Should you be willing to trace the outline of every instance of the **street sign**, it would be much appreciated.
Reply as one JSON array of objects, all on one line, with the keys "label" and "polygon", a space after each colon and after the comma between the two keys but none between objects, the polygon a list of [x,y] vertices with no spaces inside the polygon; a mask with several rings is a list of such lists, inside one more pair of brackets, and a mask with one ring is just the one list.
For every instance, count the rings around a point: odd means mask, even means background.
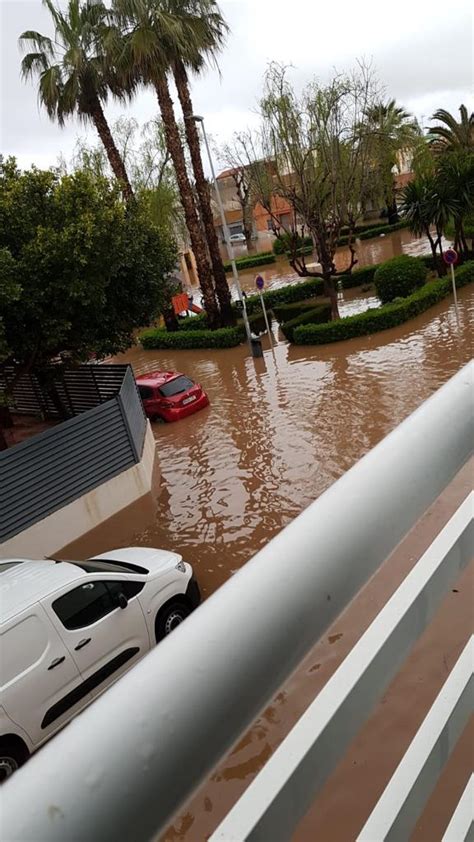
[{"label": "street sign", "polygon": [[257,275],[255,279],[255,283],[258,290],[263,290],[264,286],[264,280],[262,276],[261,275]]},{"label": "street sign", "polygon": [[455,265],[458,261],[458,253],[452,248],[448,248],[443,254],[444,262],[448,265]]}]

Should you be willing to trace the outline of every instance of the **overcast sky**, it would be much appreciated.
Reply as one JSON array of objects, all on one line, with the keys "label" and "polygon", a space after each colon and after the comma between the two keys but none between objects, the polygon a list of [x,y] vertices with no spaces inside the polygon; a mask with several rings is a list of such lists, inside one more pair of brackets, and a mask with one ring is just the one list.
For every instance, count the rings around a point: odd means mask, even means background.
[{"label": "overcast sky", "polygon": [[[394,3],[371,0],[222,0],[221,7],[232,33],[221,59],[221,79],[213,70],[192,84],[195,112],[205,116],[207,128],[216,143],[226,142],[233,133],[253,123],[266,65],[271,59],[294,65],[293,77],[298,86],[315,76],[325,81],[334,69],[348,69],[358,57],[372,58],[387,93],[426,124],[435,109],[441,106],[455,112],[463,101],[473,110],[473,0],[398,0]],[[49,15],[39,0],[0,0],[1,74],[0,150],[3,154],[16,156],[21,166],[26,167],[33,163],[45,167],[56,163],[60,152],[69,160],[77,138],[87,132],[82,125],[71,120],[63,130],[50,122],[46,114],[39,110],[34,82],[24,83],[19,74],[20,54],[17,42],[19,34],[26,29],[34,29],[46,34],[51,34]],[[143,123],[156,114],[156,101],[151,91],[143,91],[127,111]],[[110,103],[106,114],[112,120],[125,111],[123,107]],[[88,129],[88,135],[95,140],[94,130]]]}]

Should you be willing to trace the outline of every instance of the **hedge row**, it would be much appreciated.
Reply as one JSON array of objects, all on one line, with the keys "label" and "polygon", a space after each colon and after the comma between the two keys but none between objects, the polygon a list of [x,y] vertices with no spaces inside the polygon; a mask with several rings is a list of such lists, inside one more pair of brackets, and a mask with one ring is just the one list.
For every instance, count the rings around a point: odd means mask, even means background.
[{"label": "hedge row", "polygon": [[[236,258],[235,262],[238,269],[246,269],[276,262],[276,256],[271,251],[259,253],[260,254]],[[224,265],[225,271],[228,273],[232,272],[232,266],[230,262],[225,262]]]},{"label": "hedge row", "polygon": [[[420,314],[449,294],[452,289],[450,277],[429,282],[406,298],[360,314],[344,318],[325,324],[309,324],[298,327],[294,330],[293,341],[297,344],[323,344],[369,334],[396,326]],[[456,284],[460,287],[474,281],[474,260],[459,268],[456,273]]]},{"label": "hedge row", "polygon": [[295,329],[302,325],[311,324],[322,324],[330,321],[331,317],[331,306],[328,301],[324,301],[316,307],[309,309],[281,325],[280,328],[283,334],[288,341],[293,342]]},{"label": "hedge row", "polygon": [[153,328],[143,331],[138,337],[144,349],[203,349],[224,348],[235,347],[241,343],[242,337],[240,326],[212,330],[207,329],[170,332],[159,328]]},{"label": "hedge row", "polygon": [[278,304],[273,307],[273,312],[276,319],[280,324],[293,319],[306,312],[313,309],[321,304],[321,299],[315,297],[287,304]]}]

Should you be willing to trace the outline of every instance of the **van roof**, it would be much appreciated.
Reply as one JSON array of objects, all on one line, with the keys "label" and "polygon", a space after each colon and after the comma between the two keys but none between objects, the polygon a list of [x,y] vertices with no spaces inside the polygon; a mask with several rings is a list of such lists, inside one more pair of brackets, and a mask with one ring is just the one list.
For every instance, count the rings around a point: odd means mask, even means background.
[{"label": "van roof", "polygon": [[11,558],[0,560],[0,601],[1,623],[5,622],[44,597],[65,585],[83,578],[85,574],[84,570],[75,565],[64,562],[57,563],[51,560],[45,560],[37,561]]}]

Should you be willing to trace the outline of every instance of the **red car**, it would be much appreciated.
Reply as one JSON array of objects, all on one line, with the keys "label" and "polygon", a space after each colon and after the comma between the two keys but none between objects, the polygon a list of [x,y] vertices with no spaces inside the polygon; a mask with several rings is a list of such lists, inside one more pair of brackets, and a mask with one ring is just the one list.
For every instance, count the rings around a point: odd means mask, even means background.
[{"label": "red car", "polygon": [[136,381],[146,414],[152,420],[158,418],[168,422],[177,421],[200,410],[209,405],[209,400],[207,395],[200,385],[195,383],[185,375],[174,371],[154,371],[137,377]]}]

